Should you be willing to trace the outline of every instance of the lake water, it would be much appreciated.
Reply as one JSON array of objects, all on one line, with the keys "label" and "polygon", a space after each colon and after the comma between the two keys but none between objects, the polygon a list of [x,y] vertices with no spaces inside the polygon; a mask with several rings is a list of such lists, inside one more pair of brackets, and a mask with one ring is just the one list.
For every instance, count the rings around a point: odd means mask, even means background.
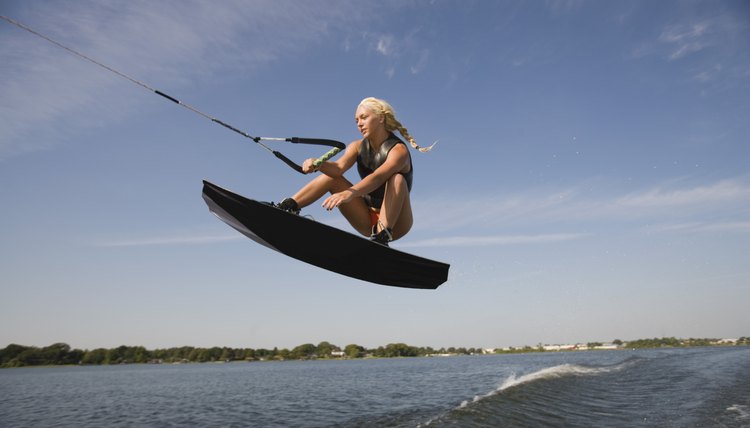
[{"label": "lake water", "polygon": [[185,427],[536,427],[540,426],[613,427],[750,427],[750,347],[727,347],[631,351],[601,351],[460,357],[234,363],[222,364],[142,365],[0,369],[0,427]]}]

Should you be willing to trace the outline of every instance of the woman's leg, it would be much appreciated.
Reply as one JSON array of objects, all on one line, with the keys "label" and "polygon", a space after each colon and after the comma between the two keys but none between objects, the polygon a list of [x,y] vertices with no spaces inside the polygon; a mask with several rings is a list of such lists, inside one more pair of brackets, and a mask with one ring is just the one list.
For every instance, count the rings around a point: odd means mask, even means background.
[{"label": "woman's leg", "polygon": [[[351,187],[353,184],[343,177],[332,177],[322,174],[309,182],[292,197],[297,203],[300,208],[310,205],[327,193],[337,193],[345,190]],[[345,204],[339,206],[340,211],[356,231],[368,237],[371,232],[369,209],[363,198],[358,197]]]},{"label": "woman's leg", "polygon": [[[413,220],[408,187],[405,178],[400,174],[394,174],[387,182],[385,190],[383,203],[380,212],[380,223],[383,227],[392,229],[393,241],[407,234],[413,224]],[[376,231],[380,232],[380,228]]]},{"label": "woman's leg", "polygon": [[340,189],[342,190],[351,186],[351,183],[343,177],[332,177],[322,174],[309,181],[305,186],[304,186],[292,197],[297,203],[300,208],[308,206],[320,198],[327,193],[335,190],[333,189]]}]

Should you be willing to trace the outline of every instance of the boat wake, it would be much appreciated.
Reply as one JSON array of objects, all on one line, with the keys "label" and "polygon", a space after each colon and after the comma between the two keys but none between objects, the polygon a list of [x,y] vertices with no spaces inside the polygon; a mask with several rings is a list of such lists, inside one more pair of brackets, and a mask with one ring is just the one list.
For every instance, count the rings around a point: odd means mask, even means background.
[{"label": "boat wake", "polygon": [[575,364],[563,364],[542,369],[531,373],[520,375],[512,374],[504,379],[497,388],[485,394],[476,396],[469,400],[465,400],[450,411],[444,414],[419,425],[419,427],[425,427],[443,421],[446,417],[451,418],[456,412],[460,413],[470,409],[479,403],[491,398],[531,384],[559,379],[579,377],[590,377],[609,374],[624,370],[643,360],[642,358],[634,357],[614,365],[606,366],[590,366]]},{"label": "boat wake", "polygon": [[737,421],[750,421],[750,405],[742,405],[736,404],[731,406],[726,409],[727,411],[735,413]]},{"label": "boat wake", "polygon": [[574,364],[564,364],[547,368],[528,374],[517,377],[515,373],[505,379],[498,388],[486,394],[480,396],[476,396],[470,401],[466,401],[462,402],[459,408],[467,407],[470,403],[474,403],[495,395],[511,388],[526,384],[543,380],[547,380],[573,376],[587,376],[612,373],[619,371],[633,364],[636,359],[629,359],[615,366],[593,367]]}]

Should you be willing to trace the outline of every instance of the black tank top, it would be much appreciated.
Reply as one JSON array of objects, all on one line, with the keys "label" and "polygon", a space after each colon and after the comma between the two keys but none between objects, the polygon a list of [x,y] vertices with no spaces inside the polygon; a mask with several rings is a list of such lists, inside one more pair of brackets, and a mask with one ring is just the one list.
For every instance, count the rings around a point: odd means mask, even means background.
[{"label": "black tank top", "polygon": [[[357,158],[357,169],[361,178],[364,178],[372,173],[384,163],[391,149],[398,144],[405,144],[403,141],[391,133],[377,151],[373,151],[367,139],[363,140],[360,146]],[[371,207],[379,210],[382,204],[385,190],[385,183],[367,195],[365,199]],[[408,173],[399,173],[405,177],[409,191],[411,192],[413,176],[413,166],[410,154],[409,155],[409,161],[410,167]]]}]

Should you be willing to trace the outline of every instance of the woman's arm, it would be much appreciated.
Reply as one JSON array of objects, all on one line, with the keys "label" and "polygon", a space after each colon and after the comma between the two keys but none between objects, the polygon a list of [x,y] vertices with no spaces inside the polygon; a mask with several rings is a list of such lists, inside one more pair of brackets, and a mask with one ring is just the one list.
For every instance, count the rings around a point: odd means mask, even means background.
[{"label": "woman's arm", "polygon": [[[323,162],[317,169],[320,172],[331,177],[340,177],[353,166],[356,161],[360,145],[362,140],[358,140],[349,144],[345,150],[343,155],[336,161],[331,161]],[[302,166],[304,174],[308,174],[317,170],[313,165],[315,158],[311,158],[306,160],[305,160]]]},{"label": "woman's arm", "polygon": [[[353,186],[346,190],[332,195],[323,202],[323,207],[330,210],[344,203],[349,202],[352,198],[366,195],[379,187],[395,174],[401,172],[408,167],[409,155],[408,150],[404,144],[398,144],[390,150],[385,162],[372,173]],[[356,162],[356,152],[354,159]]]},{"label": "woman's arm", "polygon": [[357,196],[361,196],[370,193],[381,186],[391,177],[396,174],[405,170],[409,164],[409,157],[408,148],[402,144],[397,144],[390,150],[384,163],[372,173],[351,187],[349,190],[353,191]]}]

